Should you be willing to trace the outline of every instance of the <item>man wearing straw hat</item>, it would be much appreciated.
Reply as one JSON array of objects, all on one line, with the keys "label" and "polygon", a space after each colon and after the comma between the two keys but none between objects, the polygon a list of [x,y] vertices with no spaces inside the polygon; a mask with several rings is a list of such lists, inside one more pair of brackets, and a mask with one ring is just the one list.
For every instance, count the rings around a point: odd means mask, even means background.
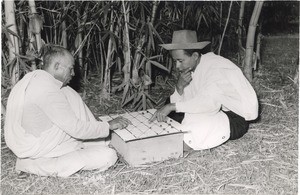
[{"label": "man wearing straw hat", "polygon": [[80,170],[86,170],[97,169],[100,171],[106,170],[116,162],[117,158],[116,152],[112,149],[108,147],[105,138],[109,135],[109,131],[113,129],[126,127],[130,122],[126,119],[122,118],[118,118],[108,122],[101,122],[96,120],[89,109],[82,100],[80,96],[71,88],[66,85],[74,75],[74,59],[70,52],[63,48],[58,46],[52,46],[45,54],[43,58],[44,66],[44,70],[36,70],[27,74],[15,85],[10,94],[8,100],[4,131],[6,144],[13,151],[17,157],[16,168],[17,172],[26,172],[43,176],[54,176],[67,177]]},{"label": "man wearing straw hat", "polygon": [[204,48],[211,43],[207,41],[201,42],[197,42],[197,35],[195,31],[187,30],[182,30],[178,31],[174,31],[171,44],[162,44],[161,46],[169,51],[175,61],[176,67],[180,74],[174,92],[170,97],[170,103],[159,109],[150,120],[164,121],[167,115],[174,112],[185,114],[181,122],[183,130],[188,131],[184,135],[184,147],[189,149],[200,150],[212,148],[222,144],[228,140],[233,140],[241,137],[248,131],[248,121],[255,120],[258,116],[258,103],[256,94],[251,85],[245,77],[239,67],[227,59],[211,52],[204,54]]}]

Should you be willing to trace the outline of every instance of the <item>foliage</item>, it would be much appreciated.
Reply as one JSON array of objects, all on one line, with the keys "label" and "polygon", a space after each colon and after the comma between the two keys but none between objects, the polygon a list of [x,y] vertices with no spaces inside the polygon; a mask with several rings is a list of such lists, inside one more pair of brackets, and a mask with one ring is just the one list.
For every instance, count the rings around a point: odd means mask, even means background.
[{"label": "foliage", "polygon": [[[150,92],[151,88],[156,85],[157,76],[167,79],[172,71],[172,60],[167,52],[158,45],[165,42],[171,42],[173,30],[186,29],[197,30],[200,40],[211,40],[214,51],[219,47],[223,30],[226,22],[226,18],[230,2],[218,1],[102,1],[36,1],[37,14],[33,15],[29,12],[28,1],[15,1],[16,8],[15,12],[18,29],[18,35],[20,42],[20,55],[13,61],[8,62],[7,34],[10,33],[2,21],[2,35],[3,39],[2,46],[2,77],[10,79],[10,71],[15,64],[20,67],[20,78],[27,72],[32,70],[33,65],[37,64],[38,68],[42,68],[41,58],[43,49],[38,53],[37,43],[30,34],[35,34],[34,20],[43,25],[41,33],[44,46],[51,44],[64,45],[73,52],[77,63],[75,80],[83,78],[86,83],[89,73],[98,72],[100,83],[104,90],[108,86],[107,93],[123,91],[123,106],[133,103],[133,108],[142,101],[152,102],[149,95],[145,98],[140,98],[142,94]],[[237,26],[239,3],[234,2],[223,44],[224,52],[237,48],[237,39],[236,32]],[[128,26],[128,39],[124,35],[124,26]],[[130,63],[129,72],[124,71],[125,63]],[[136,107],[142,109],[152,106],[142,102],[143,107]],[[245,26],[250,15],[245,14]],[[122,81],[116,84],[112,81],[117,79]],[[128,14],[128,21],[125,21],[125,14]],[[129,12],[124,11],[124,5]],[[130,81],[125,80],[128,76]]]},{"label": "foliage", "polygon": [[[212,27],[219,22],[218,7],[219,2],[157,2],[145,1],[125,2],[124,5],[119,1],[36,1],[36,9],[39,14],[31,15],[26,1],[15,2],[16,6],[15,11],[20,40],[22,46],[21,55],[14,61],[5,64],[10,68],[12,63],[16,63],[21,67],[22,75],[31,70],[31,64],[37,62],[42,69],[41,57],[42,53],[37,51],[35,40],[28,34],[36,32],[34,21],[43,24],[42,37],[44,46],[51,44],[61,45],[65,42],[67,43],[66,48],[73,52],[76,59],[79,64],[77,71],[79,77],[83,76],[86,82],[86,77],[90,72],[97,71],[102,85],[103,89],[110,86],[111,78],[120,77],[123,69],[123,77],[125,77],[124,66],[126,51],[128,50],[130,57],[130,68],[129,75],[130,81],[122,81],[119,85],[106,89],[108,93],[123,90],[123,98],[122,102],[124,106],[131,102],[133,107],[140,109],[145,109],[152,106],[153,101],[148,93],[151,88],[155,83],[155,77],[159,74],[168,75],[171,71],[172,64],[169,55],[158,46],[165,41],[171,41],[172,30],[187,28],[195,30],[206,29],[204,38],[212,35]],[[129,39],[129,45],[125,45],[127,39],[124,35],[124,26],[128,25]],[[125,13],[123,5],[127,7],[129,13]],[[125,14],[129,14],[128,21],[125,21]],[[6,34],[10,32],[4,29],[2,33]],[[4,50],[4,57],[7,51]],[[1,61],[6,61],[3,57]],[[195,16],[191,13],[197,13]]]}]

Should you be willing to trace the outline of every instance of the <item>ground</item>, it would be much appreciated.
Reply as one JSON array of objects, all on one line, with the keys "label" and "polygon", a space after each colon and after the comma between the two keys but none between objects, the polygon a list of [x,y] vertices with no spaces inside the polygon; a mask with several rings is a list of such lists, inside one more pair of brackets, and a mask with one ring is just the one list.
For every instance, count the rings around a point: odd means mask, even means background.
[{"label": "ground", "polygon": [[[299,56],[299,36],[282,37],[263,37],[261,63],[254,73],[253,85],[258,95],[260,106],[260,118],[252,123],[248,133],[240,139],[235,141],[229,141],[218,147],[208,150],[185,153],[183,158],[170,160],[151,164],[136,168],[130,167],[120,159],[115,165],[105,172],[89,171],[82,171],[66,179],[51,177],[41,177],[33,175],[20,176],[14,170],[16,157],[6,146],[3,137],[2,129],[1,154],[1,192],[6,195],[19,194],[98,194],[131,193],[208,194],[285,194],[298,194],[298,163],[298,78],[293,78],[298,70]],[[111,101],[100,101],[98,79],[94,74],[85,85],[86,95],[82,94],[89,106],[96,116],[120,111],[120,95],[112,95]],[[171,91],[170,84],[158,86],[151,91],[156,97],[169,95]],[[235,61],[235,56],[230,58]]]}]

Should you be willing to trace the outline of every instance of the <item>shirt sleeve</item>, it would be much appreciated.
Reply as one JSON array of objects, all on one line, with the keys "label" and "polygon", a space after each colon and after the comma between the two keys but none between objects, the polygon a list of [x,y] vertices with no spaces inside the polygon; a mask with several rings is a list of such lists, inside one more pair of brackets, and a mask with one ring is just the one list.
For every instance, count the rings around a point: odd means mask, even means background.
[{"label": "shirt sleeve", "polygon": [[182,101],[176,102],[175,106],[176,108],[176,112],[195,113],[205,113],[207,114],[212,113],[216,113],[220,110],[221,106],[221,104],[214,99],[214,95],[213,93],[209,94],[211,93],[202,94],[204,93],[200,93],[193,97],[193,98]]},{"label": "shirt sleeve", "polygon": [[184,90],[184,92],[181,97],[181,101],[176,102],[176,112],[195,113],[202,113],[211,114],[219,112],[221,108],[221,102],[217,100],[220,93],[220,89],[217,84],[224,81],[218,72],[212,70],[206,73],[205,78],[201,78],[199,75],[194,77],[192,81]]},{"label": "shirt sleeve", "polygon": [[42,101],[39,101],[39,105],[52,122],[56,125],[61,129],[71,136],[78,139],[93,139],[103,137],[107,137],[109,134],[109,125],[107,122],[93,121],[88,121],[80,120],[75,114],[72,110],[65,96],[58,90],[52,90],[45,94]]},{"label": "shirt sleeve", "polygon": [[178,92],[175,86],[175,91],[174,92],[170,97],[170,103],[175,103],[183,100],[183,98]]}]

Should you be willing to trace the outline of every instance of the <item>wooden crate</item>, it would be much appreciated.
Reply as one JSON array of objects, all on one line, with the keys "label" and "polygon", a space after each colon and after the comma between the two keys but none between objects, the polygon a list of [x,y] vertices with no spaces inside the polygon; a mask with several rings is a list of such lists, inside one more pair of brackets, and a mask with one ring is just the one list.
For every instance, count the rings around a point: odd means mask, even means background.
[{"label": "wooden crate", "polygon": [[112,137],[111,142],[112,146],[120,153],[129,165],[134,166],[138,166],[144,164],[153,162],[158,161],[166,160],[170,158],[177,158],[183,155],[183,133],[148,138],[136,140],[125,142],[120,136],[115,133],[112,133]]},{"label": "wooden crate", "polygon": [[129,165],[133,166],[137,166],[148,163],[159,161],[166,160],[170,158],[177,158],[183,156],[183,132],[180,128],[180,124],[173,120],[169,118],[166,122],[158,122],[148,123],[148,119],[152,116],[156,109],[151,109],[146,111],[134,112],[118,115],[99,117],[103,121],[112,119],[121,116],[127,118],[131,121],[133,125],[129,125],[126,129],[112,131],[111,144],[117,151],[126,161]]}]

